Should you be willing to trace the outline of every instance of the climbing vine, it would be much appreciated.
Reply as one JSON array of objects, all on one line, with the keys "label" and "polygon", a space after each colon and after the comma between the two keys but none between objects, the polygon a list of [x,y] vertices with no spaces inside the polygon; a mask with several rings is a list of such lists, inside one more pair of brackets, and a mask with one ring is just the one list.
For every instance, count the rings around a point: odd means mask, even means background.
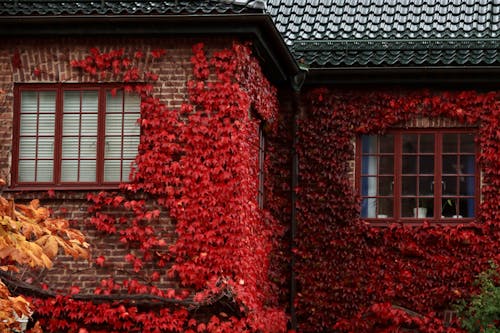
[{"label": "climbing vine", "polygon": [[[440,315],[458,299],[467,297],[476,291],[473,282],[477,274],[487,268],[489,259],[497,262],[500,258],[497,243],[500,233],[500,162],[498,158],[500,151],[500,111],[496,93],[481,93],[473,91],[451,92],[409,91],[405,92],[383,91],[334,91],[319,89],[309,93],[306,103],[309,113],[299,123],[299,136],[300,182],[298,208],[297,270],[298,280],[297,308],[301,330],[309,332],[337,330],[343,332],[393,332],[403,327],[416,329],[420,332],[461,332],[458,326],[446,327]],[[477,126],[480,151],[478,161],[482,171],[483,186],[481,190],[482,202],[476,223],[454,226],[442,226],[426,223],[416,226],[391,225],[385,228],[371,227],[359,219],[359,198],[351,183],[349,162],[354,159],[353,138],[360,134],[383,133],[392,126],[400,125],[416,117],[445,118],[455,120],[466,126]]]},{"label": "climbing vine", "polygon": [[[276,247],[283,228],[267,211],[258,207],[258,154],[260,121],[266,121],[268,132],[275,128],[278,108],[275,89],[269,84],[247,46],[236,43],[230,48],[216,51],[209,58],[202,44],[193,45],[193,75],[187,83],[188,99],[179,109],[169,109],[154,86],[159,76],[148,70],[144,60],[147,56],[142,50],[129,55],[121,49],[104,53],[94,47],[84,59],[71,60],[71,66],[94,79],[123,82],[123,90],[141,95],[141,141],[130,183],[122,184],[118,192],[89,193],[91,224],[103,235],[117,236],[130,250],[124,258],[135,272],[144,276],[144,280],[132,279],[118,281],[112,278],[104,279],[93,295],[58,295],[34,300],[42,324],[50,331],[62,329],[72,332],[280,332],[286,331],[286,319],[284,311],[273,292],[274,286],[269,277],[270,269],[269,253]],[[167,280],[178,281],[178,287],[160,288],[156,282]],[[167,51],[160,49],[151,51],[153,61],[162,59]],[[175,237],[170,236],[163,226],[170,221],[175,224]],[[106,266],[107,258],[103,255],[96,259],[96,266]]]}]

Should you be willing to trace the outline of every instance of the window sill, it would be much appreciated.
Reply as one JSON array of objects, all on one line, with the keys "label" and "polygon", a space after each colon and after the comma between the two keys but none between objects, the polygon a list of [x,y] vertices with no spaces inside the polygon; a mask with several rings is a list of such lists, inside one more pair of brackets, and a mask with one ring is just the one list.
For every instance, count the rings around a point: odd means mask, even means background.
[{"label": "window sill", "polygon": [[476,222],[477,218],[442,218],[438,220],[434,219],[414,219],[410,218],[406,219],[374,219],[362,218],[361,221],[368,225],[375,227],[387,227],[394,224],[398,224],[404,226],[420,226],[427,222],[431,225],[438,226],[454,226],[464,224],[468,224]]}]

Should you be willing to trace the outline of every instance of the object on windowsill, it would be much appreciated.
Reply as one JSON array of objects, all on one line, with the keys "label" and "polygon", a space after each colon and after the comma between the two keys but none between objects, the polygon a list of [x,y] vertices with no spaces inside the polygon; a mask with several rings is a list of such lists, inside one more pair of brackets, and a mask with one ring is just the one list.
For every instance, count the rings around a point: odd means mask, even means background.
[{"label": "object on windowsill", "polygon": [[427,208],[425,207],[416,207],[418,208],[413,208],[413,213],[415,218],[426,218],[427,214]]},{"label": "object on windowsill", "polygon": [[377,218],[382,218],[380,219],[384,218],[388,218],[388,215],[384,214],[379,214],[378,213]]}]

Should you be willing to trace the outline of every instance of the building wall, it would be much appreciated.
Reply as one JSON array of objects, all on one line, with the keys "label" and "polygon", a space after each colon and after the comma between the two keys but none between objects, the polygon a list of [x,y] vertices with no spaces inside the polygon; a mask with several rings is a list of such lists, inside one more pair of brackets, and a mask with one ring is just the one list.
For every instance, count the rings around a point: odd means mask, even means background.
[{"label": "building wall", "polygon": [[[168,108],[179,108],[182,103],[187,101],[187,89],[186,84],[192,74],[192,45],[203,41],[208,53],[231,45],[231,40],[219,39],[206,40],[191,38],[69,38],[55,39],[49,38],[9,39],[3,40],[0,50],[0,88],[5,92],[0,98],[0,177],[6,179],[8,184],[4,190],[4,195],[16,198],[16,202],[25,202],[35,198],[41,199],[41,204],[50,207],[56,216],[62,216],[73,222],[73,226],[83,230],[91,244],[92,258],[90,262],[75,261],[65,256],[58,256],[53,271],[25,272],[23,279],[28,281],[49,283],[54,290],[67,291],[72,284],[80,285],[82,293],[92,293],[104,278],[114,277],[117,281],[129,278],[140,278],[123,258],[129,251],[119,240],[117,235],[104,235],[89,224],[87,194],[89,190],[84,188],[80,191],[56,190],[49,195],[48,188],[30,191],[19,191],[10,187],[11,159],[14,98],[13,94],[14,86],[20,83],[95,83],[96,79],[71,67],[70,61],[84,59],[89,53],[89,48],[97,48],[103,53],[122,48],[132,56],[137,51],[143,52],[145,57],[140,66],[160,76],[154,87],[154,95],[162,100]],[[175,237],[175,228],[166,213],[162,212],[158,221],[159,227],[167,241],[173,241]],[[166,49],[166,54],[158,60],[151,57],[151,51],[157,49]],[[106,261],[104,267],[96,267],[94,260],[102,255],[106,257]],[[158,287],[176,287],[176,282],[163,280],[158,283]],[[114,82],[110,76],[98,82]],[[150,271],[141,271],[142,277],[149,276]],[[147,278],[140,281],[148,283]]]}]

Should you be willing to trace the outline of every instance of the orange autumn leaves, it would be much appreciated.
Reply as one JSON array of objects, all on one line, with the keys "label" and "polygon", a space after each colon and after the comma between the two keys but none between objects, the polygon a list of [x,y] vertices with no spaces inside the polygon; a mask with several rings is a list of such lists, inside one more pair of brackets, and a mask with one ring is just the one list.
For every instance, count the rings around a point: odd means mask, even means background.
[{"label": "orange autumn leaves", "polygon": [[[35,199],[27,205],[15,204],[13,200],[0,196],[0,270],[5,271],[17,271],[17,265],[23,265],[35,268],[52,268],[52,261],[61,249],[68,255],[78,258],[89,259],[88,245],[83,235],[80,231],[71,228],[68,221],[64,219],[51,217],[48,209],[40,206],[39,200]],[[0,332],[9,331],[17,327],[16,317],[29,316],[31,312],[28,302],[21,296],[13,297],[4,283],[0,280]],[[0,179],[0,186],[5,185],[4,181]]]}]

